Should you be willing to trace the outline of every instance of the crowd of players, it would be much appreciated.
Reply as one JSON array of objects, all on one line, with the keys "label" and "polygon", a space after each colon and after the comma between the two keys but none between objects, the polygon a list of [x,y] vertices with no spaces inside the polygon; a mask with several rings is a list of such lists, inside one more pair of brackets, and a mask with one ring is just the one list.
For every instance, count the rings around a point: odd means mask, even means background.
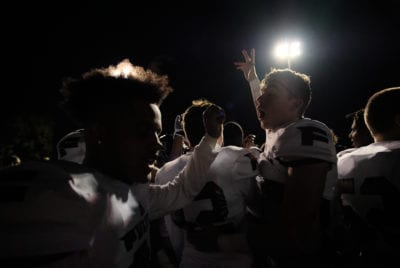
[{"label": "crowd of players", "polygon": [[234,64],[248,82],[261,128],[265,130],[265,142],[259,146],[254,143],[254,135],[244,136],[242,127],[236,122],[225,122],[226,114],[222,107],[205,99],[196,100],[175,119],[175,130],[167,147],[158,136],[162,130],[162,117],[159,106],[172,90],[166,77],[124,61],[120,65],[94,69],[64,83],[61,93],[65,96],[61,107],[80,128],[61,139],[57,145],[58,161],[22,162],[1,170],[0,233],[0,260],[3,267],[279,267],[389,267],[398,261],[400,240],[400,86],[376,90],[362,109],[351,115],[353,120],[350,135],[353,148],[337,152],[333,131],[322,122],[305,117],[311,98],[310,76],[287,69],[273,69],[260,80],[255,69],[255,51],[242,50],[244,60]]}]

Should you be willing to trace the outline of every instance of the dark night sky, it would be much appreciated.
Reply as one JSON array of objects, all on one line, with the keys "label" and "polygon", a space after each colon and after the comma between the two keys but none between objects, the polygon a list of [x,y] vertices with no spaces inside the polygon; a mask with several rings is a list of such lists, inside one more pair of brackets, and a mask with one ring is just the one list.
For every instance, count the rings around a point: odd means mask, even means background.
[{"label": "dark night sky", "polygon": [[[147,1],[141,4],[136,1],[69,1],[61,0],[54,4],[33,4],[17,6],[9,11],[14,15],[3,24],[8,28],[3,35],[3,41],[8,45],[4,52],[12,72],[8,77],[12,83],[2,89],[2,109],[11,115],[10,109],[35,113],[50,113],[58,117],[56,106],[61,79],[66,76],[75,76],[94,67],[100,67],[118,63],[122,59],[129,58],[132,63],[148,67],[151,63],[164,62],[175,90],[162,105],[165,132],[170,132],[175,115],[182,112],[194,98],[204,97],[226,108],[228,119],[238,121],[246,131],[258,134],[260,141],[264,136],[258,125],[247,85],[241,73],[234,68],[233,61],[242,60],[241,49],[255,47],[257,54],[258,73],[260,77],[272,67],[285,67],[284,63],[279,62],[270,54],[275,43],[286,36],[299,39],[303,45],[303,55],[293,62],[293,69],[310,75],[312,79],[313,101],[306,116],[323,121],[336,131],[339,136],[345,136],[350,124],[343,116],[363,106],[370,95],[379,89],[400,84],[398,59],[400,55],[399,20],[400,5],[398,1],[331,1],[253,1],[249,0],[191,1],[180,3]],[[70,127],[61,123],[61,129]],[[19,73],[27,70],[27,74]]]}]

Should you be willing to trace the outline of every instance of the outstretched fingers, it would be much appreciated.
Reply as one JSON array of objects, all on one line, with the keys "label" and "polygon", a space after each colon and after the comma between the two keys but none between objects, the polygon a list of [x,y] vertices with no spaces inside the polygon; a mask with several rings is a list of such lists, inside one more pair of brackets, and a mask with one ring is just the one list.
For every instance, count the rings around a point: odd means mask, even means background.
[{"label": "outstretched fingers", "polygon": [[242,69],[247,67],[247,63],[243,62],[234,62],[235,67],[236,65],[236,69],[244,70]]},{"label": "outstretched fingers", "polygon": [[247,50],[244,49],[241,51],[244,58],[246,62],[251,62],[251,58],[252,59],[249,55],[247,51]]}]

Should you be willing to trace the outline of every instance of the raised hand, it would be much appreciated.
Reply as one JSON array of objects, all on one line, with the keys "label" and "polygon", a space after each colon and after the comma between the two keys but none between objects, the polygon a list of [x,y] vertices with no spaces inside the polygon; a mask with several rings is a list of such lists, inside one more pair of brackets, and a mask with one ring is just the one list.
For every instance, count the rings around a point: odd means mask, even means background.
[{"label": "raised hand", "polygon": [[234,62],[234,66],[235,65],[237,69],[242,71],[246,80],[249,82],[257,78],[256,70],[255,65],[255,50],[254,48],[250,50],[250,56],[249,54],[246,50],[242,50],[242,54],[244,58],[245,62]]},{"label": "raised hand", "polygon": [[223,124],[225,120],[225,111],[220,107],[216,105],[212,105],[206,109],[203,114],[203,120],[205,128],[207,134],[214,138],[219,138],[222,134],[223,128]]},{"label": "raised hand", "polygon": [[173,136],[176,137],[174,136],[179,135],[183,137],[184,137],[184,133],[182,125],[182,117],[180,114],[176,116],[174,123],[174,132]]}]

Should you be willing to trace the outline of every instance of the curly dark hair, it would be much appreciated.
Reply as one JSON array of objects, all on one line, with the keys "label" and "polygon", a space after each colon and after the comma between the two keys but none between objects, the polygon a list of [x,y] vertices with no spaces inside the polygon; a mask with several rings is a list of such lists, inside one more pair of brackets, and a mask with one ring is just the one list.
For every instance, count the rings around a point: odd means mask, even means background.
[{"label": "curly dark hair", "polygon": [[169,81],[167,76],[161,76],[149,70],[145,70],[141,67],[132,65],[128,60],[124,60],[116,66],[110,66],[106,68],[98,68],[85,73],[78,79],[67,78],[63,81],[63,85],[60,91],[64,98],[60,105],[63,110],[80,126],[84,126],[108,112],[116,110],[126,109],[132,105],[132,101],[136,99],[142,99],[150,103],[161,105],[162,101],[174,90],[169,86]]}]

